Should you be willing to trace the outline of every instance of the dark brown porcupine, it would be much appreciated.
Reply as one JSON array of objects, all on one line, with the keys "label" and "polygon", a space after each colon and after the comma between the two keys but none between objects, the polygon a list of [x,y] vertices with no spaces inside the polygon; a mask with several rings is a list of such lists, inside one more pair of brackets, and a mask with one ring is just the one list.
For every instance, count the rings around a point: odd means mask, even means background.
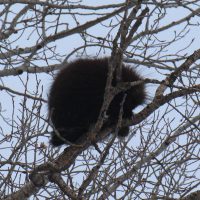
[{"label": "dark brown porcupine", "polygon": [[[107,78],[108,68],[108,58],[103,58],[101,59],[80,59],[70,63],[61,69],[51,87],[49,96],[48,107],[52,123],[53,123],[54,127],[65,140],[75,144],[89,129],[97,120],[103,101],[105,87]],[[132,110],[143,103],[145,99],[145,91],[144,84],[134,86],[130,89],[115,96],[110,105],[107,111],[108,118],[103,127],[104,128],[117,124],[120,108],[120,104],[122,101],[124,95],[126,92],[126,98],[123,107],[123,119],[130,119],[132,115]],[[132,69],[124,64],[122,66],[122,73],[121,82],[131,82],[143,79]],[[51,144],[54,146],[59,146],[66,143],[62,139],[58,137],[56,133],[52,132]],[[119,136],[127,136],[129,131],[129,127],[123,127],[118,133]],[[113,78],[112,84],[115,86],[116,82]]]}]

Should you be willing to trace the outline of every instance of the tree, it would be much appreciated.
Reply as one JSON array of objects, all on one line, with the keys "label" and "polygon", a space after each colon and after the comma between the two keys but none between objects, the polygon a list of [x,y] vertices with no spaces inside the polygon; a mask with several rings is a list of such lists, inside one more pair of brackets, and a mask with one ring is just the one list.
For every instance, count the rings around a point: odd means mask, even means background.
[{"label": "tree", "polygon": [[[0,0],[0,15],[1,19],[0,40],[1,77],[0,138],[1,149],[0,160],[0,178],[1,198],[6,199],[71,199],[161,199],[169,200],[176,199],[200,199],[200,167],[200,135],[199,122],[200,104],[199,97],[200,83],[199,62],[200,54],[198,28],[199,22],[200,0],[147,1],[137,0],[116,2],[90,1],[85,0],[74,2],[62,0],[58,1],[48,1]],[[78,57],[95,57],[111,55],[112,61],[111,68],[122,62],[130,64],[143,74],[147,92],[149,97],[145,105],[134,111],[133,119],[122,121],[123,124],[132,125],[129,137],[124,140],[117,139],[115,134],[109,135],[110,129],[103,132],[99,132],[103,122],[102,116],[91,131],[105,138],[93,145],[89,139],[83,141],[83,145],[72,145],[67,147],[52,149],[48,142],[52,128],[49,122],[47,108],[48,90],[57,70],[70,61]],[[106,110],[112,97],[110,91],[120,88],[125,89],[132,84],[142,84],[134,82],[127,85],[122,84],[113,89],[109,84],[110,80],[108,75],[107,87],[105,91],[105,99],[102,109]]]}]

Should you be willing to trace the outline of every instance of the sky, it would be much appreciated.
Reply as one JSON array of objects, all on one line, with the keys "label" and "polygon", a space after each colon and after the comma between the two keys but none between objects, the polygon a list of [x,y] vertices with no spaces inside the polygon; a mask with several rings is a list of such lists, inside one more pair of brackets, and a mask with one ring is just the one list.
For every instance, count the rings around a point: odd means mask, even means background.
[{"label": "sky", "polygon": [[[53,80],[53,77],[49,75],[43,73],[36,76],[25,73],[19,77],[13,77],[13,76],[1,78],[1,85],[5,84],[5,86],[17,91],[23,92],[26,81],[28,78],[28,86],[29,90],[33,95],[36,90],[36,80],[41,80],[41,86],[43,86],[43,98],[47,99],[49,90]],[[177,53],[181,49],[186,48],[182,51],[188,55],[192,54],[195,50],[199,48],[200,38],[200,26],[193,26],[189,29],[185,29],[191,32],[190,33],[187,38],[184,39],[184,41],[178,41],[168,49],[168,54]],[[56,52],[61,55],[66,55],[78,47],[84,45],[83,41],[77,33],[72,36],[59,40],[54,43],[50,44],[50,46],[56,45]],[[22,103],[22,99],[14,95],[13,99],[5,91],[1,91],[1,110],[5,111],[2,114],[9,118],[13,115],[12,101],[14,99],[15,105],[15,119],[18,120],[16,115],[21,116],[20,110],[20,103]],[[173,9],[169,9],[167,15],[162,21],[160,25],[170,23],[175,20],[179,19],[189,13],[186,9],[182,9],[177,12],[177,8]],[[24,47],[31,46],[35,43],[37,34],[36,32],[29,38],[31,30],[26,32],[22,38],[14,43],[13,42],[13,47]],[[155,72],[150,69],[143,67],[137,67],[145,77],[152,78],[156,78],[161,80],[165,77],[160,74]],[[177,32],[177,30],[173,30],[163,32],[157,35],[161,41],[162,40],[173,38]],[[87,32],[101,37],[107,35],[106,29],[101,29],[94,27],[95,28],[90,28]],[[97,3],[101,5],[108,3],[118,3],[124,1],[97,1],[89,0],[84,2],[85,4],[97,6]],[[0,116],[0,123],[3,128],[3,131],[7,133],[11,132],[11,129]],[[98,47],[92,47],[87,50],[87,52],[91,57],[96,56],[99,49]],[[150,98],[152,98],[156,87],[150,84],[147,88]],[[67,20],[63,17],[63,23],[69,23],[71,27],[75,25],[73,19],[69,17]],[[81,24],[86,22],[90,20],[90,17],[85,18],[80,15],[79,21]],[[41,61],[41,60],[34,63],[38,66],[42,66],[46,64],[46,61]],[[105,53],[102,51],[99,56],[106,56],[110,55],[110,51],[108,49]],[[43,109],[44,116],[47,116],[47,105],[44,105],[42,109]],[[1,151],[4,155],[8,153],[8,149],[1,149]],[[49,60],[50,64],[58,63],[58,60]],[[191,46],[187,48],[188,45],[194,37],[194,41]],[[48,137],[40,140],[45,141],[48,146]],[[71,61],[77,58],[73,55],[70,59]],[[16,11],[22,6],[17,4]],[[106,21],[101,23],[105,25],[110,22]],[[193,22],[197,22],[197,18],[193,18]],[[180,30],[184,30],[184,26],[180,26]],[[180,115],[175,114],[178,116],[172,116],[179,119]],[[18,36],[14,35],[11,39],[12,40]],[[27,102],[31,109],[31,102]],[[0,69],[2,69],[3,65],[2,67],[0,63]],[[116,31],[113,31],[112,34],[116,33]],[[49,50],[49,55],[52,55],[50,51]],[[160,110],[161,115],[163,110]],[[140,106],[139,110],[143,108]],[[66,24],[62,27],[64,28]],[[62,59],[59,61],[62,62]],[[173,123],[176,125],[176,122]],[[5,145],[9,145],[8,143]],[[163,53],[167,54],[166,52]]]}]

